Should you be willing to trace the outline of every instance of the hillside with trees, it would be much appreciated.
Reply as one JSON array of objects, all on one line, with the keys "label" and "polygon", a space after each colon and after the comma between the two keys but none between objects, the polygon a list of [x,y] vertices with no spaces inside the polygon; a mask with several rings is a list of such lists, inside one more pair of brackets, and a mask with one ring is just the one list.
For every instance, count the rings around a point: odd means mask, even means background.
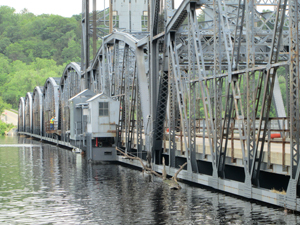
[{"label": "hillside with trees", "polygon": [[33,90],[35,86],[43,85],[45,81],[48,77],[60,77],[67,63],[72,61],[79,62],[81,50],[81,33],[80,16],[76,15],[70,18],[66,18],[56,15],[47,15],[45,14],[37,16],[29,12],[25,9],[20,13],[15,13],[15,9],[5,6],[0,6],[0,96],[5,104],[10,104],[15,110],[18,106],[19,96],[26,96],[26,92]]}]

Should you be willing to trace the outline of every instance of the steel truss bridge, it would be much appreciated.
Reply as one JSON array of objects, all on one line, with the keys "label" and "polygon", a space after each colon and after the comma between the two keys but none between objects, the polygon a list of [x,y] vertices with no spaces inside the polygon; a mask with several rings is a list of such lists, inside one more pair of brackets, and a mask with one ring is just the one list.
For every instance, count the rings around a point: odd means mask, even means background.
[{"label": "steel truss bridge", "polygon": [[[181,172],[181,178],[251,199],[259,200],[291,209],[300,211],[299,184],[299,130],[299,32],[300,2],[293,0],[226,0],[184,0],[176,11],[171,0],[167,0],[163,3],[159,0],[150,0],[149,32],[133,33],[120,32],[116,30],[103,38],[103,43],[91,62],[89,55],[89,25],[83,14],[83,54],[80,68],[73,63],[68,65],[62,77],[76,76],[80,81],[80,90],[89,89],[96,93],[102,92],[120,102],[120,111],[116,145],[126,152],[141,157],[149,162],[155,170],[162,171],[162,157],[166,159],[168,173],[172,175],[180,165],[187,161],[187,169]],[[281,134],[275,145],[280,147],[278,164],[272,161],[271,135],[274,131]],[[280,76],[286,90],[279,88],[279,70],[284,71]],[[138,164],[120,156],[117,160],[130,164]],[[271,192],[272,186],[285,192]],[[239,148],[238,152],[233,148],[234,143]],[[271,127],[275,122],[276,128]],[[62,142],[64,136],[62,129]]]}]

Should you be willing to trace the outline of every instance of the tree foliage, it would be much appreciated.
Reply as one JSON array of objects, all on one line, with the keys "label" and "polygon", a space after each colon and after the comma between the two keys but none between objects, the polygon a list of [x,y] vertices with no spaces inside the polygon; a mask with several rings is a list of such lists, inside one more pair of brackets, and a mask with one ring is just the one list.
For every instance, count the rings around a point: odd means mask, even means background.
[{"label": "tree foliage", "polygon": [[12,124],[8,124],[4,122],[1,120],[0,121],[0,136],[6,135],[5,134],[5,132],[8,132],[12,127],[13,129],[13,125]]},{"label": "tree foliage", "polygon": [[25,96],[27,92],[32,92],[35,86],[42,86],[45,82],[48,77],[60,77],[65,66],[66,65],[56,65],[56,62],[52,59],[47,59],[35,58],[34,62],[28,65],[20,60],[12,61],[14,62],[10,63],[8,58],[0,54],[0,67],[7,68],[8,73],[0,72],[0,94],[5,102],[11,104],[13,108],[17,108],[18,106],[19,99],[21,96]]},{"label": "tree foliage", "polygon": [[35,86],[42,86],[48,77],[60,77],[65,67],[66,63],[73,61],[80,62],[81,46],[81,32],[80,21],[77,16],[66,18],[56,15],[42,15],[36,16],[25,9],[20,13],[15,13],[15,9],[5,6],[0,6],[0,94],[2,101],[9,104],[14,108],[18,108],[19,96],[25,96],[27,92],[32,92]]},{"label": "tree foliage", "polygon": [[[7,124],[1,120],[0,121],[0,135],[4,135],[6,131],[8,131],[14,126],[11,124]],[[1,97],[0,95],[0,116],[4,111],[4,109],[11,108],[11,105],[8,104],[4,102],[2,98]]]},{"label": "tree foliage", "polygon": [[10,108],[12,106],[4,102],[2,98],[0,96],[0,115],[3,113],[6,108]]},{"label": "tree foliage", "polygon": [[[43,58],[55,60],[59,65],[63,64],[66,60],[74,61],[77,60],[80,55],[80,43],[81,33],[80,22],[76,19],[77,17],[66,18],[56,15],[47,15],[45,14],[37,16],[25,10],[20,14],[14,13],[15,9],[5,6],[0,6],[0,52],[6,56],[11,60],[20,60],[26,63],[34,62],[34,58]],[[62,55],[63,49],[68,49],[70,41],[74,48],[73,54],[65,55],[67,54]]]}]

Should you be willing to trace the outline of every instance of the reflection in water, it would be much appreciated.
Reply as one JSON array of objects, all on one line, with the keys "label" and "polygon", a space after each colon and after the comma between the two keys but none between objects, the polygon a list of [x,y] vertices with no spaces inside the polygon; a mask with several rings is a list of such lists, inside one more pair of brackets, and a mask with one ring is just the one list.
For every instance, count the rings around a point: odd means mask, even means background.
[{"label": "reflection in water", "polygon": [[26,144],[25,147],[0,147],[0,224],[13,224],[17,223],[24,224],[60,223],[67,224],[254,224],[282,224],[286,223],[295,224],[300,220],[299,215],[290,214],[286,215],[282,209],[263,206],[223,194],[184,184],[182,190],[178,191],[171,190],[159,179],[135,170],[116,164],[104,164],[92,165],[79,155],[58,147],[23,138],[2,139],[0,144]]}]

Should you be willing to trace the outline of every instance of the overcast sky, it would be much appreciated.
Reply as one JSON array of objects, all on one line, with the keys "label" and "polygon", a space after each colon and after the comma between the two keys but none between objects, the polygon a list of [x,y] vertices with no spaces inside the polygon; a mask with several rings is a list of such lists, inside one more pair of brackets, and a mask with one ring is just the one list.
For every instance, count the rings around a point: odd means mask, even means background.
[{"label": "overcast sky", "polygon": [[[35,15],[46,14],[55,14],[60,15],[66,17],[71,17],[72,15],[81,13],[82,9],[82,0],[0,0],[0,6],[4,5],[15,8],[17,13],[21,12],[25,7],[29,12],[31,12],[35,14]],[[105,4],[105,8],[108,7],[108,0],[102,1],[104,0],[97,0],[97,9],[103,9],[104,7],[104,2]],[[183,0],[175,0],[175,7],[177,7],[182,1]],[[92,1],[90,1],[91,6],[92,5]]]}]

